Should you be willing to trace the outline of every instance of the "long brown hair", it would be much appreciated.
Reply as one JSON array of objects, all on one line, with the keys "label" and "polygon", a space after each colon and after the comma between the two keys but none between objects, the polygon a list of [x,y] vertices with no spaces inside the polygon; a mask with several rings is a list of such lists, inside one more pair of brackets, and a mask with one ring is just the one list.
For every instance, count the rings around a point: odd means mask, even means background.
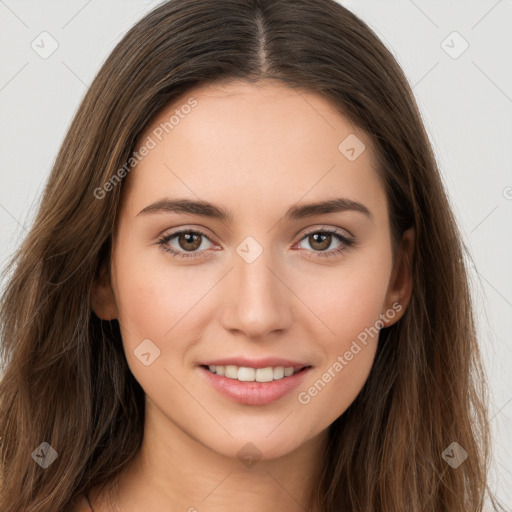
[{"label": "long brown hair", "polygon": [[[0,511],[60,512],[70,510],[73,499],[92,488],[105,486],[120,476],[140,448],[143,434],[144,393],[126,363],[118,321],[101,321],[91,310],[91,288],[102,268],[110,269],[111,238],[117,223],[123,180],[112,181],[130,158],[145,127],[163,108],[196,86],[226,80],[256,81],[273,78],[297,90],[318,92],[368,135],[375,146],[388,200],[394,248],[407,228],[415,227],[412,298],[403,318],[381,331],[375,361],[367,382],[349,409],[329,427],[329,440],[319,481],[314,483],[309,510],[367,512],[442,512],[481,511],[487,493],[496,507],[487,482],[490,449],[486,388],[478,347],[461,237],[445,194],[433,153],[410,88],[395,59],[366,24],[334,0],[170,0],[151,11],[126,34],[102,66],[75,115],[48,180],[34,224],[5,271],[8,280],[0,304],[1,351],[5,372],[0,385]],[[455,441],[469,454],[457,468],[449,466],[441,454]],[[59,455],[46,470],[35,463],[34,450],[47,450],[46,441]]]}]

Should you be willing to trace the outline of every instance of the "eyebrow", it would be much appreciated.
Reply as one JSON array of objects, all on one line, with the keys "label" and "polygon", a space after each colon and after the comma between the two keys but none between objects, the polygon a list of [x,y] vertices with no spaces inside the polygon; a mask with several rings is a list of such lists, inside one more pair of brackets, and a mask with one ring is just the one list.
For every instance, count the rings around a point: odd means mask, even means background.
[{"label": "eyebrow", "polygon": [[[147,206],[141,210],[136,216],[161,213],[168,213],[191,214],[220,220],[224,222],[229,223],[233,221],[233,217],[232,213],[222,207],[203,200],[177,199],[163,198]],[[361,213],[373,220],[373,216],[369,209],[363,204],[346,198],[337,198],[319,202],[300,204],[290,207],[284,215],[284,220],[290,221],[325,214],[348,211],[353,211]]]}]

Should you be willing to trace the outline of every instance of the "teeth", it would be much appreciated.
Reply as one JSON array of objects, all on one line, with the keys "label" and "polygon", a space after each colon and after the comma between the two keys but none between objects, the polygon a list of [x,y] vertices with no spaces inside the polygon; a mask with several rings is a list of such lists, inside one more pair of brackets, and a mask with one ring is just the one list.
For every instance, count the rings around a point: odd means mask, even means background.
[{"label": "teeth", "polygon": [[262,368],[256,369],[255,375],[255,379],[254,380],[258,382],[269,382],[274,380],[273,368],[272,367],[268,367],[266,368]]},{"label": "teeth", "polygon": [[[283,367],[275,367],[273,371],[273,378],[276,379],[280,379],[284,377],[285,375],[285,368]],[[293,368],[291,368],[292,372],[291,374],[295,373],[294,372]]]},{"label": "teeth", "polygon": [[236,378],[241,381],[254,381],[257,373],[258,371],[253,368],[245,367],[240,367],[236,372]]},{"label": "teeth", "polygon": [[209,365],[208,367],[211,372],[228,378],[235,379],[246,382],[250,382],[254,381],[259,382],[268,382],[290,376],[296,373],[294,367],[285,367],[281,366],[275,367],[258,368],[258,369],[247,367],[239,367],[235,365],[228,365],[224,366],[218,365]]},{"label": "teeth", "polygon": [[224,376],[228,378],[235,379],[237,378],[238,371],[238,367],[234,365],[226,365],[225,368],[225,374]]}]

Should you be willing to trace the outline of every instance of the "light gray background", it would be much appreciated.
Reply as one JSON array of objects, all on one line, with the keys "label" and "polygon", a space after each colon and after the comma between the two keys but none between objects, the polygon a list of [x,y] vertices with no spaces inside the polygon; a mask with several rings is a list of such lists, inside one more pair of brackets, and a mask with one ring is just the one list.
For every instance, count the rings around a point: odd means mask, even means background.
[{"label": "light gray background", "polygon": [[[476,266],[472,268],[474,296],[476,300],[482,351],[485,357],[492,395],[490,406],[496,459],[492,475],[492,487],[512,511],[512,346],[509,338],[512,327],[512,148],[512,2],[508,0],[453,1],[399,0],[369,0],[357,2],[348,0],[341,2],[367,22],[391,50],[402,66],[412,86],[427,126],[453,207]],[[80,101],[105,58],[128,29],[159,1],[81,0],[56,1],[0,0],[0,268],[4,267],[8,257],[23,238],[32,221],[43,187],[65,133]],[[55,52],[44,59],[30,45],[39,45],[40,52],[51,48],[49,36],[39,36],[46,30],[59,45]],[[465,44],[470,46],[459,56]]]}]

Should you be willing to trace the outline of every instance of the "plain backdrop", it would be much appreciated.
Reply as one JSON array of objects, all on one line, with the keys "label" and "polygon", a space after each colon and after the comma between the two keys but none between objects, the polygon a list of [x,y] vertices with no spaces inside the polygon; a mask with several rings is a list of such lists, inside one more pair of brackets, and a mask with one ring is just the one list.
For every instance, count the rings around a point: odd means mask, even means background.
[{"label": "plain backdrop", "polygon": [[[474,263],[472,267],[472,285],[476,302],[480,337],[491,389],[490,416],[495,439],[492,487],[512,511],[512,347],[510,334],[512,330],[512,83],[512,2],[508,0],[453,1],[401,0],[341,1],[369,24],[393,53],[405,71],[416,97],[437,156],[445,185]],[[99,0],[0,0],[0,268],[4,268],[8,258],[24,237],[31,224],[46,180],[66,131],[83,95],[106,57],[128,29],[158,2]]]}]

